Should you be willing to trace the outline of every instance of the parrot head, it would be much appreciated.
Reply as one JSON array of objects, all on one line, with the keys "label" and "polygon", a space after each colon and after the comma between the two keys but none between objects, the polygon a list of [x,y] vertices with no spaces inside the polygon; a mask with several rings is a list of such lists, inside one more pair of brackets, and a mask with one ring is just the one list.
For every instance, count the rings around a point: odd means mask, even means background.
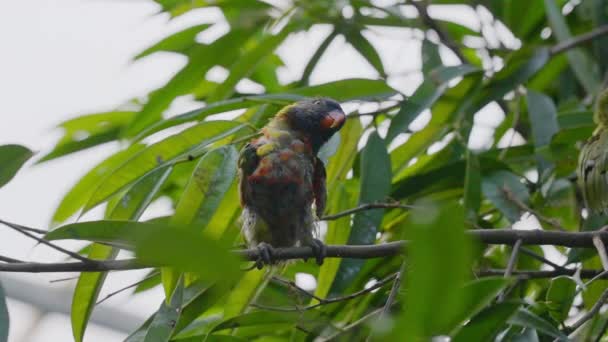
[{"label": "parrot head", "polygon": [[316,153],[324,143],[328,141],[334,133],[338,131],[343,125],[346,118],[344,112],[338,102],[328,98],[313,98],[297,102],[282,109],[277,116],[285,120],[290,129],[308,138],[311,143],[313,151]]}]

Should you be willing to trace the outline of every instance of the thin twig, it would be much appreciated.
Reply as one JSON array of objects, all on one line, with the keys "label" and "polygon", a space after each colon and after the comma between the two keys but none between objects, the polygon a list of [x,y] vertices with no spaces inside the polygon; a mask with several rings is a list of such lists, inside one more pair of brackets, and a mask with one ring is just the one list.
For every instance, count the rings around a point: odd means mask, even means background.
[{"label": "thin twig", "polygon": [[320,337],[318,338],[319,342],[332,341],[336,339],[339,335],[345,332],[366,322],[375,316],[380,314],[383,310],[383,308],[379,308],[369,313],[352,323],[344,327],[342,330],[331,335],[326,337]]},{"label": "thin twig", "polygon": [[464,64],[468,63],[466,58],[460,49],[458,45],[449,35],[447,31],[443,30],[441,27],[428,13],[426,5],[423,1],[409,1],[417,10],[419,14],[420,18],[424,24],[436,32],[438,36],[440,41],[447,47],[454,52],[454,53],[460,61],[460,62]]},{"label": "thin twig", "polygon": [[608,34],[608,25],[603,25],[591,31],[574,37],[570,39],[564,41],[555,45],[550,49],[550,53],[553,55],[559,54],[566,51],[588,42],[594,39],[604,35]]},{"label": "thin twig", "polygon": [[593,243],[597,251],[601,261],[603,267],[605,271],[608,271],[608,256],[606,252],[606,249],[604,244],[599,236],[594,236],[592,240]]},{"label": "thin twig", "polygon": [[359,212],[368,210],[373,209],[413,209],[417,207],[415,206],[402,204],[398,202],[390,202],[386,203],[369,203],[360,205],[357,207],[353,208],[337,213],[323,216],[319,219],[326,221],[333,220]]},{"label": "thin twig", "polygon": [[293,286],[301,292],[319,301],[319,303],[303,307],[296,306],[294,307],[278,307],[261,305],[256,303],[250,305],[261,309],[272,311],[287,312],[298,312],[311,310],[320,306],[345,301],[350,300],[371,292],[378,288],[382,287],[396,278],[398,273],[395,273],[379,281],[375,284],[367,288],[345,296],[330,298],[320,298],[300,288],[294,284],[288,283],[289,286]]},{"label": "thin twig", "polygon": [[[515,270],[512,272],[512,276],[522,279],[533,279],[552,278],[565,275],[568,276],[574,276],[578,269],[561,269],[559,270]],[[592,280],[584,284],[590,284],[591,281],[599,279],[608,279],[608,273],[602,270],[584,269],[579,273],[581,278],[590,279]],[[504,276],[505,269],[484,269],[473,272],[479,277],[496,276]]]},{"label": "thin twig", "polygon": [[401,106],[401,102],[396,104],[392,105],[375,111],[362,113],[355,112],[348,114],[346,118],[348,119],[353,118],[365,116],[372,116],[374,117],[379,115],[384,114],[391,110],[398,108]]},{"label": "thin twig", "polygon": [[571,326],[567,330],[573,331],[577,330],[579,328],[596,314],[598,313],[601,308],[608,298],[608,289],[606,289],[601,295],[599,299],[587,313]]},{"label": "thin twig", "polygon": [[159,274],[159,272],[153,272],[144,278],[136,282],[110,293],[100,300],[95,303],[95,305],[98,305],[112,297],[122,292],[138,285],[146,281]]},{"label": "thin twig", "polygon": [[561,231],[566,231],[556,219],[547,217],[541,214],[535,210],[531,208],[524,203],[515,196],[510,189],[505,186],[501,188],[506,198],[514,204],[521,210],[525,212],[528,212],[536,217],[538,220],[546,223]]},{"label": "thin twig", "polygon": [[527,248],[521,246],[520,251],[520,252],[527,255],[552,267],[555,269],[566,269],[566,268],[555,263],[542,256]]},{"label": "thin twig", "polygon": [[55,283],[62,282],[66,281],[75,280],[79,278],[79,276],[74,276],[72,277],[62,278],[50,280],[49,279],[49,283]]},{"label": "thin twig", "polygon": [[[594,248],[592,238],[598,235],[604,243],[608,243],[608,231],[580,232],[572,232],[537,230],[500,229],[476,229],[467,231],[466,235],[484,244],[513,245],[520,239],[522,245],[551,245],[556,246]],[[0,263],[0,272],[97,272],[102,271],[136,269],[154,267],[164,265],[149,265],[143,264],[136,259],[128,259],[124,260],[92,260],[85,262],[46,263],[27,262],[17,263]],[[373,245],[327,245],[327,257],[334,258],[342,258],[365,259],[383,257],[396,256],[403,253],[408,243],[407,241],[395,241]],[[273,249],[273,260],[284,260],[311,258],[315,256],[311,247],[301,247],[277,248]],[[251,249],[233,250],[235,254],[244,260],[255,261],[259,259],[259,251],[256,247]],[[567,270],[555,270],[556,274],[575,274]],[[513,270],[513,275],[522,274]],[[504,275],[504,270],[499,274]],[[595,272],[592,276],[598,275]]]},{"label": "thin twig", "polygon": [[510,277],[515,268],[518,256],[519,250],[520,246],[521,248],[522,240],[520,239],[516,241],[516,242],[512,249],[512,252],[509,259],[506,270],[505,269],[504,277],[506,278]]},{"label": "thin twig", "polygon": [[15,230],[16,231],[36,241],[67,255],[75,259],[88,263],[93,263],[94,261],[79,254],[68,250],[63,248],[48,241],[42,238],[36,236],[26,230],[24,230],[22,226],[1,220],[0,219],[0,223]]},{"label": "thin twig", "polygon": [[0,220],[0,224],[2,224],[6,225],[10,227],[12,226],[13,228],[16,227],[21,230],[39,234],[43,234],[43,235],[48,233],[49,232],[41,229],[40,229],[29,227],[23,225],[12,223],[2,220]]},{"label": "thin twig", "polygon": [[16,259],[0,255],[0,261],[10,263],[22,263],[23,261]]}]

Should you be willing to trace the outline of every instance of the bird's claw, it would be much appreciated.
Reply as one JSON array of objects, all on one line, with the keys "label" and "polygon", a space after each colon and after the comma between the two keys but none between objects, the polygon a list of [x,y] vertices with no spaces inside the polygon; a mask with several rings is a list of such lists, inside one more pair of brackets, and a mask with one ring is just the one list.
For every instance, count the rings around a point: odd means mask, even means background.
[{"label": "bird's claw", "polygon": [[310,246],[316,259],[316,261],[318,265],[322,265],[327,253],[327,248],[326,246],[321,240],[317,239],[312,239]]},{"label": "bird's claw", "polygon": [[257,245],[257,247],[259,254],[258,258],[255,263],[255,264],[258,269],[262,269],[265,265],[271,265],[273,262],[273,249],[271,245],[263,242],[262,242]]}]

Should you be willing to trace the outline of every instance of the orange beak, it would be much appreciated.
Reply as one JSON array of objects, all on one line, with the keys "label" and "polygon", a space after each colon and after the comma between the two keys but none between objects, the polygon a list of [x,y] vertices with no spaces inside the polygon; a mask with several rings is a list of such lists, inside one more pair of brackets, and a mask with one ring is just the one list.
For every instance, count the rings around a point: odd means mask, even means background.
[{"label": "orange beak", "polygon": [[322,129],[326,129],[324,130],[331,129],[340,128],[343,124],[346,118],[345,113],[340,110],[334,110],[330,112],[322,119],[320,124]]}]

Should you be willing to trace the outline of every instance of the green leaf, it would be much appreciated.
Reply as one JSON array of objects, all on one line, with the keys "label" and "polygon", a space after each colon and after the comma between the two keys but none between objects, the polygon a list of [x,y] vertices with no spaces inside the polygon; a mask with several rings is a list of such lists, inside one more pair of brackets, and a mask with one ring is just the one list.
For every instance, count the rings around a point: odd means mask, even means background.
[{"label": "green leaf", "polygon": [[224,242],[213,239],[204,234],[194,232],[192,227],[160,227],[152,225],[148,230],[136,237],[136,255],[142,262],[154,265],[160,265],[174,268],[182,272],[191,272],[208,282],[215,281],[220,281],[224,284],[229,282],[236,278],[240,273],[238,258],[230,251],[231,247]]},{"label": "green leaf", "polygon": [[111,112],[92,114],[82,116],[63,122],[58,126],[64,130],[64,136],[58,141],[53,150],[39,160],[38,163],[54,159],[63,156],[111,141],[117,140],[123,127],[130,123],[136,112],[122,111]]},{"label": "green leaf", "polygon": [[298,320],[302,315],[301,313],[293,312],[277,312],[258,311],[254,312],[246,313],[223,321],[215,326],[211,331],[211,332],[242,327],[281,323],[291,323]]},{"label": "green leaf", "polygon": [[52,224],[54,225],[65,221],[85,205],[101,181],[122,164],[129,159],[142,150],[145,146],[141,144],[135,144],[125,150],[117,152],[99,163],[83,176],[80,179],[69,191],[63,198],[52,217]]},{"label": "green leaf", "polygon": [[[72,333],[75,341],[79,342],[83,340],[86,328],[100,291],[106,278],[107,272],[93,272],[91,273],[82,273],[79,277],[72,298],[71,315]],[[88,257],[92,259],[99,260],[114,259],[118,253],[117,249],[105,245],[97,244],[92,244]]]},{"label": "green leaf", "polygon": [[187,54],[188,50],[197,43],[195,39],[197,35],[212,25],[209,24],[201,24],[190,27],[166,37],[143,51],[133,58],[136,60],[157,52],[173,52],[183,54]]},{"label": "green leaf", "polygon": [[[191,330],[190,327],[193,322],[220,301],[224,299],[225,295],[231,291],[231,287],[224,284],[205,285],[206,282],[197,281],[187,287],[184,296],[182,311],[174,329],[174,337],[181,339],[182,337],[189,336]],[[220,319],[214,319],[219,315],[211,315],[215,318],[211,321],[215,322]]]},{"label": "green leaf", "polygon": [[238,50],[243,42],[255,31],[251,30],[247,31],[234,29],[209,45],[197,45],[190,55],[188,64],[173,76],[166,85],[151,94],[149,100],[135,117],[130,126],[125,129],[123,133],[128,137],[132,137],[150,125],[161,119],[162,113],[166,110],[176,97],[187,94],[195,88],[200,82],[200,78],[212,67],[220,62],[220,58],[225,61],[229,61],[236,58]]},{"label": "green leaf", "polygon": [[103,202],[116,193],[147,173],[170,164],[174,164],[178,158],[190,153],[195,157],[206,149],[208,145],[236,133],[246,126],[233,121],[210,121],[203,122],[149,146],[125,162],[101,182],[83,210],[88,210]]},{"label": "green leaf", "polygon": [[2,286],[0,282],[0,342],[8,342],[9,325],[10,321],[9,318],[9,314],[6,302],[6,297]]},{"label": "green leaf", "polygon": [[[171,224],[189,225],[199,231],[204,229],[219,206],[221,201],[233,182],[236,176],[238,152],[233,146],[228,145],[213,150],[204,155],[200,160],[176,207],[175,212],[171,219]],[[161,274],[166,293],[171,293],[174,280],[179,276],[172,269],[161,269]]]},{"label": "green leaf", "polygon": [[493,203],[507,218],[511,223],[518,221],[522,213],[521,208],[517,202],[525,204],[529,199],[528,189],[521,181],[519,177],[507,171],[497,171],[483,178],[482,183],[482,191],[485,197]]},{"label": "green leaf", "polygon": [[503,302],[489,307],[478,314],[453,337],[452,341],[457,342],[480,341],[492,341],[497,334],[503,329],[506,328],[505,324],[517,311],[520,305],[516,303]]},{"label": "green leaf", "polygon": [[341,144],[339,145],[338,150],[329,160],[326,166],[327,168],[327,173],[326,182],[329,195],[331,196],[332,190],[338,181],[343,181],[346,177],[347,173],[351,170],[354,161],[357,154],[357,146],[363,130],[360,120],[352,119],[347,121],[339,132]]},{"label": "green leaf", "polygon": [[471,151],[467,150],[466,159],[466,169],[464,187],[464,205],[466,213],[466,218],[468,222],[473,223],[477,222],[477,214],[480,208],[481,202],[481,170],[478,157]]},{"label": "green leaf", "polygon": [[531,123],[532,129],[532,133],[539,160],[539,171],[542,177],[544,171],[550,167],[550,165],[546,158],[542,157],[543,151],[551,151],[548,147],[551,143],[553,137],[559,130],[557,118],[557,110],[551,98],[541,93],[536,92],[532,90],[528,90],[527,97],[528,113]]},{"label": "green leaf", "polygon": [[361,79],[346,79],[313,86],[292,89],[287,92],[263,95],[258,95],[246,96],[213,103],[199,109],[175,116],[169,119],[161,121],[149,127],[136,136],[135,140],[139,140],[146,136],[164,129],[192,121],[199,121],[211,115],[258,105],[261,103],[279,103],[284,105],[301,100],[307,97],[322,96],[332,98],[337,101],[343,102],[355,100],[375,100],[381,98],[386,98],[395,95],[396,91],[381,80]]},{"label": "green leaf", "polygon": [[454,329],[459,329],[461,324],[465,321],[470,319],[491,303],[492,303],[498,294],[508,285],[512,283],[512,279],[507,279],[500,277],[488,277],[472,281],[464,286],[464,291],[466,300],[462,310],[454,321]]},{"label": "green leaf", "polygon": [[422,68],[424,75],[430,74],[434,69],[442,66],[443,65],[441,57],[439,53],[439,46],[425,38],[422,42],[421,52]]},{"label": "green leaf", "polygon": [[357,27],[351,26],[342,32],[348,43],[352,45],[370,64],[379,73],[380,77],[385,78],[386,74],[380,56],[377,51],[371,43],[361,32]]},{"label": "green leaf", "polygon": [[564,334],[558,329],[550,323],[528,310],[523,308],[521,308],[509,319],[509,323],[516,325],[532,328],[538,331],[551,337],[555,338],[559,341],[569,341],[568,337]]},{"label": "green leaf", "polygon": [[[566,51],[569,64],[575,75],[588,94],[595,94],[600,88],[601,82],[598,76],[598,67],[579,47]],[[545,8],[548,20],[552,30],[559,42],[563,42],[572,38],[572,36],[566,22],[556,1],[552,0],[544,0]]]},{"label": "green leaf", "polygon": [[536,49],[523,48],[514,52],[505,62],[505,67],[495,74],[484,86],[480,93],[476,96],[475,105],[471,113],[476,112],[490,102],[502,99],[508,92],[515,90],[517,86],[526,82],[547,64],[550,57],[549,49],[544,47]]},{"label": "green leaf", "polygon": [[163,301],[157,313],[149,326],[144,339],[144,342],[168,342],[181,312],[182,300],[183,302],[184,282],[181,277],[175,290],[170,299],[169,303]]},{"label": "green leaf", "polygon": [[[407,229],[410,240],[408,247],[408,262],[404,304],[405,311],[398,319],[396,324],[400,327],[393,332],[393,340],[427,340],[432,336],[448,334],[453,328],[454,321],[460,319],[465,307],[465,298],[464,286],[470,272],[471,262],[471,242],[465,234],[464,213],[461,206],[451,203],[418,202],[422,208],[413,211],[408,218]],[[442,239],[436,238],[442,235]]]},{"label": "green leaf", "polygon": [[[359,204],[372,203],[385,200],[389,195],[392,176],[390,158],[387,151],[385,141],[379,136],[377,132],[373,132],[369,137],[366,145],[361,153],[361,161],[360,166],[361,172],[361,176]],[[374,209],[357,213],[354,217],[351,232],[348,240],[348,244],[374,244],[384,213],[384,209]],[[331,293],[338,293],[343,291],[353,280],[361,268],[364,262],[363,260],[347,259],[343,259],[331,289]]]},{"label": "green leaf", "polygon": [[6,185],[15,175],[23,165],[34,153],[27,148],[19,145],[0,145],[0,187]]},{"label": "green leaf", "polygon": [[[342,258],[327,258],[320,268],[317,278],[317,286],[315,290],[315,295],[321,298],[326,298],[330,290],[342,261]],[[347,243],[351,230],[351,219],[349,215],[335,220],[329,221],[327,232],[325,239],[325,244],[335,244],[339,245]],[[337,213],[355,206],[357,198],[356,194],[348,194],[345,183],[339,183],[331,189],[330,197],[328,207],[331,213]]]},{"label": "green leaf", "polygon": [[293,22],[287,25],[277,34],[267,34],[251,48],[246,47],[246,51],[238,58],[234,64],[229,67],[229,75],[209,96],[207,102],[214,102],[225,99],[234,93],[235,87],[240,80],[250,75],[261,60],[271,54],[287,37],[291,33],[296,29],[297,25]]},{"label": "green leaf", "polygon": [[179,202],[176,207],[171,222],[177,224],[186,224],[191,225],[199,230],[204,229],[220,204],[220,202],[227,192],[236,177],[238,153],[234,146],[230,145],[226,145],[209,152],[202,157],[196,167],[191,179],[185,188]]},{"label": "green leaf", "polygon": [[[126,219],[133,220],[137,220],[150,203],[172,171],[172,167],[166,167],[157,170],[144,177],[137,182],[126,192],[112,212],[109,218],[117,220]],[[85,333],[86,327],[93,309],[98,298],[99,293],[107,276],[107,272],[92,272],[90,273],[82,273],[79,277],[73,295],[71,313],[72,330],[75,341],[82,341]],[[105,245],[97,244],[93,244],[88,255],[89,259],[102,260],[114,259],[120,250]]]},{"label": "green leaf", "polygon": [[546,300],[550,311],[550,315],[558,322],[563,322],[567,317],[576,293],[576,283],[569,277],[561,276],[553,279],[552,278],[546,294]]},{"label": "green leaf", "polygon": [[259,270],[255,269],[245,273],[236,286],[231,291],[223,307],[224,311],[223,319],[231,318],[243,313],[248,308],[250,303],[260,294],[260,289],[264,287],[268,281],[276,271],[271,271],[267,272],[263,270]]},{"label": "green leaf", "polygon": [[553,136],[559,131],[556,107],[551,98],[544,94],[532,90],[528,90],[526,100],[527,98],[528,112],[532,128],[532,135],[534,139],[535,146],[538,148],[549,145]]},{"label": "green leaf", "polygon": [[481,73],[477,72],[464,77],[456,86],[447,90],[440,100],[435,103],[431,109],[432,116],[430,121],[423,129],[412,134],[405,143],[391,151],[391,159],[393,167],[393,175],[399,175],[410,163],[413,158],[418,157],[426,151],[429,147],[443,136],[448,133],[451,128],[451,123],[459,118],[465,112],[469,109],[473,95],[477,93],[481,78]]},{"label": "green leaf", "polygon": [[400,110],[391,121],[386,138],[388,142],[392,141],[398,134],[404,132],[412,121],[424,110],[430,108],[441,96],[448,88],[450,81],[455,78],[464,76],[479,71],[478,68],[468,65],[454,66],[440,67],[432,71],[425,79],[425,80],[407,100],[404,100]]}]

